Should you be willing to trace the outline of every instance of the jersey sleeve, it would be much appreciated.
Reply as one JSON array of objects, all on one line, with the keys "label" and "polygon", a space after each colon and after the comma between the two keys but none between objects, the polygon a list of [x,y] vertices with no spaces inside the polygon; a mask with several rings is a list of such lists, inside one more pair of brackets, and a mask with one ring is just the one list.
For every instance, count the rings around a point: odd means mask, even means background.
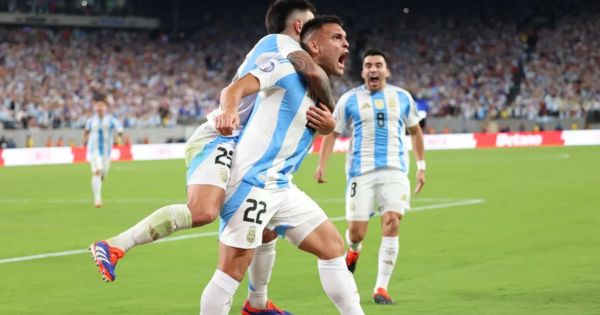
[{"label": "jersey sleeve", "polygon": [[285,35],[277,35],[277,41],[279,53],[282,56],[287,58],[289,54],[293,53],[293,52],[302,50],[302,49],[299,43],[289,36]]},{"label": "jersey sleeve", "polygon": [[341,134],[346,130],[349,122],[346,114],[347,108],[347,104],[350,97],[350,93],[346,93],[339,99],[333,112],[333,116],[336,122],[335,129],[334,127],[334,132]]},{"label": "jersey sleeve", "polygon": [[280,58],[272,58],[262,63],[255,69],[250,71],[249,73],[258,79],[260,84],[260,92],[266,89],[274,86],[280,79],[289,74],[293,72],[293,67],[290,62],[286,59]]},{"label": "jersey sleeve", "polygon": [[89,117],[86,121],[85,125],[84,130],[89,131],[91,130],[92,126],[92,119],[90,118]]},{"label": "jersey sleeve", "polygon": [[412,127],[418,124],[421,119],[418,114],[415,101],[409,93],[405,91],[403,91],[398,93],[404,94],[407,99],[409,103],[408,112],[403,116],[406,126],[411,127]]}]

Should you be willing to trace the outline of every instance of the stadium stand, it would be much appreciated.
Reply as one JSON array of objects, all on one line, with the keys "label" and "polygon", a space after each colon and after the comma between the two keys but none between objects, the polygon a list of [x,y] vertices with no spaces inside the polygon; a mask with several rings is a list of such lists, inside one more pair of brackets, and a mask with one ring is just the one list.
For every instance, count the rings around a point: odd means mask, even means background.
[{"label": "stadium stand", "polygon": [[[600,78],[600,23],[598,5],[585,1],[575,1],[567,6],[557,1],[546,2],[544,10],[532,10],[535,1],[527,2],[522,8],[512,2],[495,5],[491,11],[472,6],[466,11],[442,5],[383,10],[366,7],[356,11],[357,0],[350,9],[337,10],[348,22],[347,28],[352,42],[353,58],[348,62],[349,74],[334,82],[336,94],[340,95],[349,88],[360,84],[360,53],[369,47],[381,47],[390,54],[392,77],[390,82],[410,90],[431,117],[461,117],[467,120],[492,120],[512,118],[539,120],[555,117],[582,117],[600,110],[600,89],[596,83]],[[172,33],[156,31],[62,28],[0,27],[0,119],[5,129],[50,128],[81,128],[91,112],[90,102],[93,91],[100,90],[111,94],[114,113],[129,127],[169,126],[196,123],[217,105],[218,94],[232,77],[237,66],[251,46],[264,32],[261,14],[235,15],[206,14],[193,32]],[[245,7],[231,7],[241,13]]]}]

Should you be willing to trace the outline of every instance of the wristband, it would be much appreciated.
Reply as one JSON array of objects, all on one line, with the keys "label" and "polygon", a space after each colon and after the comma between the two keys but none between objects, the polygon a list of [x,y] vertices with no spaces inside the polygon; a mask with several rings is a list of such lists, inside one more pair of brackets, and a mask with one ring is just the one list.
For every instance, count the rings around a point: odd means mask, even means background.
[{"label": "wristband", "polygon": [[423,171],[426,170],[426,164],[425,160],[418,160],[417,162],[416,160],[417,170],[421,171],[422,169]]}]

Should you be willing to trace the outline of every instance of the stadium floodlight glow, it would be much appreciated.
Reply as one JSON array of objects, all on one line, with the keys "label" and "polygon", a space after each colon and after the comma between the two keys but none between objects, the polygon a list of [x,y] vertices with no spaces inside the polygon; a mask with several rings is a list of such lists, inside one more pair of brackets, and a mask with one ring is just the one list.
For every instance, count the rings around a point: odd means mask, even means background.
[{"label": "stadium floodlight glow", "polygon": [[84,1],[81,2],[81,4],[83,7],[87,6],[88,2],[84,0]]}]

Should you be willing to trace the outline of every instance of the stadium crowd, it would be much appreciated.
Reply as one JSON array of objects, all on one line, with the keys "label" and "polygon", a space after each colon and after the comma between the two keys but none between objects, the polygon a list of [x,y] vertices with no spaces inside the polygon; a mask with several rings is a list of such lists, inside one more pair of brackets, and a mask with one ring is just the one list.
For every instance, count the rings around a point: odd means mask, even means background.
[{"label": "stadium crowd", "polygon": [[[124,123],[125,127],[167,126],[200,120],[218,104],[219,92],[233,76],[238,65],[252,45],[264,32],[260,18],[249,17],[235,23],[205,14],[206,27],[190,35],[175,36],[152,32],[134,31],[25,28],[0,28],[0,119],[7,128],[55,128],[64,127],[81,128],[92,110],[90,103],[93,92],[98,90],[110,93],[114,106],[112,110]],[[468,119],[519,118],[536,119],[547,116],[582,117],[588,109],[600,109],[600,89],[596,83],[600,78],[600,23],[596,15],[557,18],[554,29],[542,29],[536,33],[537,43],[533,50],[524,32],[519,32],[516,23],[505,19],[469,19],[454,17],[421,19],[416,15],[398,19],[398,14],[380,13],[347,18],[349,33],[355,56],[348,64],[353,74],[334,81],[335,93],[339,95],[361,82],[356,70],[360,63],[360,51],[370,47],[380,47],[388,52],[392,74],[390,82],[410,91],[431,116],[456,116]],[[515,89],[519,91],[511,97],[510,92]]]},{"label": "stadium crowd", "polygon": [[552,30],[543,29],[540,32],[536,50],[532,55],[530,61],[525,64],[525,78],[522,91],[516,100],[513,109],[518,115],[531,119],[537,116],[576,117],[582,117],[585,112],[592,110],[600,111],[600,60],[600,21],[597,16],[579,16],[566,18],[556,25],[556,29]]}]

